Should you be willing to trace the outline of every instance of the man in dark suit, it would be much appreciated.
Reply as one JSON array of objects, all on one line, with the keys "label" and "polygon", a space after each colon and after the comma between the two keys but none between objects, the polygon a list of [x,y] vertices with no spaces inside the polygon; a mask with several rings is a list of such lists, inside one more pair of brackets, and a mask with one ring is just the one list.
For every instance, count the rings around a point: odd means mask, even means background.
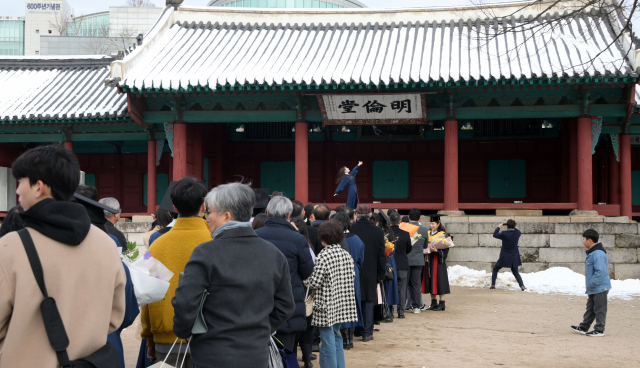
[{"label": "man in dark suit", "polygon": [[407,300],[407,293],[409,274],[410,269],[407,254],[411,252],[412,250],[410,235],[407,231],[402,230],[399,226],[401,219],[400,213],[394,212],[390,214],[391,228],[396,236],[394,260],[396,261],[399,303],[397,307],[398,317],[399,319],[405,318],[404,314],[405,310],[404,306]]},{"label": "man in dark suit", "polygon": [[364,326],[356,328],[355,336],[362,336],[364,341],[368,341],[373,340],[374,310],[374,305],[377,301],[377,283],[383,282],[385,273],[385,257],[384,232],[369,221],[372,213],[370,206],[365,205],[361,205],[356,208],[357,220],[350,230],[361,239],[365,245],[365,252],[362,270],[360,274],[361,296],[362,310],[364,322]]},{"label": "man in dark suit", "polygon": [[[518,244],[521,233],[516,227],[516,222],[511,219],[498,225],[494,232],[493,237],[502,240],[502,245],[499,259],[493,269],[492,277],[492,281],[490,289],[495,289],[495,284],[499,270],[504,267],[510,268],[520,287],[523,291],[526,289],[524,285],[521,277],[518,271],[518,267],[521,263]],[[507,225],[507,230],[500,232],[502,226]]]}]

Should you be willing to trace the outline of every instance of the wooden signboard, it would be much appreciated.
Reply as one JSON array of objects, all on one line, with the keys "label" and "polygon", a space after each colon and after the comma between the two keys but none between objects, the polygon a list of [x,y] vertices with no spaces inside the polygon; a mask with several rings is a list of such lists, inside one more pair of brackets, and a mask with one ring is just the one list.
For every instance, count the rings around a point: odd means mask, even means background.
[{"label": "wooden signboard", "polygon": [[378,125],[401,124],[427,124],[427,115],[426,96],[422,94],[378,94],[372,95],[358,94],[344,95],[334,94],[330,95],[317,95],[323,122],[323,126],[330,125]]}]

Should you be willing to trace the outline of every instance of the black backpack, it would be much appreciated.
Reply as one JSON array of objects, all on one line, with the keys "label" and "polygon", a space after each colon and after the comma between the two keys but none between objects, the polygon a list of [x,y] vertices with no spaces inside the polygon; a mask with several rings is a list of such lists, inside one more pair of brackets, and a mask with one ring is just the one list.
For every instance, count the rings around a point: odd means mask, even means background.
[{"label": "black backpack", "polygon": [[60,367],[71,368],[120,368],[118,353],[114,346],[108,343],[89,356],[72,361],[70,361],[66,350],[69,345],[69,340],[65,328],[54,299],[48,296],[45,285],[42,266],[32,239],[27,229],[23,229],[17,232],[21,239],[30,263],[34,276],[45,299],[41,303],[40,308],[46,332],[51,346],[56,353]]}]

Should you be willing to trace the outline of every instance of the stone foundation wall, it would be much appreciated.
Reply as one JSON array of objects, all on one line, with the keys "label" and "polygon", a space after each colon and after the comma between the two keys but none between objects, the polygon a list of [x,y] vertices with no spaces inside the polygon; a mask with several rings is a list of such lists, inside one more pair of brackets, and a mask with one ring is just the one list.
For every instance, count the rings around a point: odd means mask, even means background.
[{"label": "stone foundation wall", "polygon": [[[582,234],[586,229],[593,228],[600,234],[600,240],[607,250],[610,276],[617,279],[640,279],[640,235],[638,223],[589,222],[585,223],[552,222],[522,222],[517,225],[522,234],[519,244],[522,264],[520,271],[525,273],[541,271],[551,267],[567,267],[578,273],[584,274],[585,249],[582,244]],[[460,265],[477,270],[491,271],[499,257],[501,241],[492,237],[497,221],[491,222],[450,222],[444,224],[447,232],[453,235],[456,246],[449,251],[448,265]],[[128,241],[135,241],[140,249],[144,251],[143,234],[151,228],[151,222],[121,222],[116,225],[126,236]],[[429,227],[425,221],[424,226]]]},{"label": "stone foundation wall", "polygon": [[[517,227],[522,233],[519,244],[522,264],[520,272],[536,272],[552,267],[566,267],[584,275],[585,248],[582,244],[582,234],[586,229],[593,228],[600,234],[600,240],[607,250],[610,277],[618,279],[640,278],[640,239],[638,223],[574,223],[522,222]],[[450,250],[447,262],[449,266],[458,264],[473,269],[491,271],[499,257],[501,241],[492,237],[496,223],[466,222],[451,222],[444,224],[447,232],[453,235],[456,247]]]}]

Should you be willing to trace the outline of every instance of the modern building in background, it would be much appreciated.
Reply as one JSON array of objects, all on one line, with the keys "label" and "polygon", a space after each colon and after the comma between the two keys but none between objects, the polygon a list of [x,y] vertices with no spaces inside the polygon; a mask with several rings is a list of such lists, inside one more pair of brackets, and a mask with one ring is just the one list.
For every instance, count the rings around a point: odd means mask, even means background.
[{"label": "modern building in background", "polygon": [[0,17],[0,55],[24,55],[24,30],[25,22],[24,17]]},{"label": "modern building in background", "polygon": [[83,15],[74,14],[73,7],[65,0],[53,0],[46,2],[34,2],[30,0],[25,0],[25,17],[0,17],[0,55],[113,55],[130,48],[139,34],[145,34],[156,21],[164,9],[163,7],[109,7],[109,10]]},{"label": "modern building in background", "polygon": [[73,9],[66,0],[50,0],[46,2],[37,2],[30,0],[25,0],[25,7],[24,44],[24,55],[40,55],[40,35],[54,35],[59,36],[64,29],[69,20],[73,18]]},{"label": "modern building in background", "polygon": [[164,9],[160,7],[109,7],[109,10],[75,17],[69,22],[64,36],[54,36],[44,35],[41,39],[41,55],[114,55],[129,49],[139,34],[145,34],[157,20]]},{"label": "modern building in background", "polygon": [[366,5],[356,0],[211,0],[208,4],[209,6],[224,7],[250,7],[273,8],[366,8]]}]

